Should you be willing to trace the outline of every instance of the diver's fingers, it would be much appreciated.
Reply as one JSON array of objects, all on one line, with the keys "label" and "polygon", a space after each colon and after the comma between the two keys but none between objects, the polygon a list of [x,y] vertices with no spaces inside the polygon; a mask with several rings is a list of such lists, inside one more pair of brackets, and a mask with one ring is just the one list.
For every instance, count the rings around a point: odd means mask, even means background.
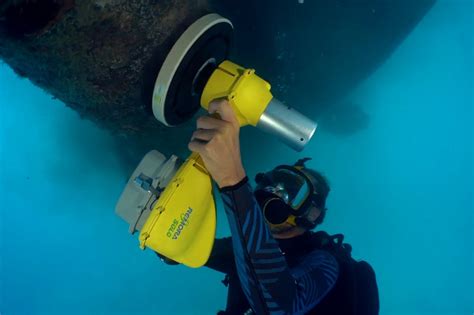
[{"label": "diver's fingers", "polygon": [[218,132],[217,130],[213,129],[196,129],[198,130],[194,131],[192,136],[191,139],[192,140],[196,139],[204,141],[210,141]]},{"label": "diver's fingers", "polygon": [[218,118],[214,118],[209,116],[202,116],[198,118],[196,122],[198,130],[199,129],[223,129],[229,123]]},{"label": "diver's fingers", "polygon": [[236,114],[234,110],[227,100],[223,99],[217,99],[212,101],[209,105],[208,109],[209,113],[214,114],[212,113],[217,113],[219,114],[221,119],[228,122],[232,123],[234,126],[239,127],[240,125],[237,118]]},{"label": "diver's fingers", "polygon": [[203,151],[204,153],[206,149],[207,142],[196,139],[194,139],[188,143],[188,149],[194,152],[196,152],[202,155]]}]

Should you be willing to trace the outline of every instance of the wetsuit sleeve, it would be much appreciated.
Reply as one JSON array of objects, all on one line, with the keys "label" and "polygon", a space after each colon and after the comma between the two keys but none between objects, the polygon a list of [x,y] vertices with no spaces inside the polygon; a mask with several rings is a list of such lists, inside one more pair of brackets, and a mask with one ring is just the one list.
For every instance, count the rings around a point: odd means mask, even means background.
[{"label": "wetsuit sleeve", "polygon": [[235,263],[233,257],[232,242],[231,237],[226,237],[224,238],[215,239],[211,253],[205,265],[207,267],[219,272],[225,273],[226,274],[235,273]]},{"label": "wetsuit sleeve", "polygon": [[246,177],[236,185],[220,189],[222,198],[232,234],[232,242],[236,267],[243,291],[256,314],[304,314],[316,305],[335,284],[338,274],[338,265],[333,256],[324,251],[314,251],[302,258],[298,265],[290,270],[277,242],[271,234],[268,226],[264,220],[263,214],[253,194],[253,190]]}]

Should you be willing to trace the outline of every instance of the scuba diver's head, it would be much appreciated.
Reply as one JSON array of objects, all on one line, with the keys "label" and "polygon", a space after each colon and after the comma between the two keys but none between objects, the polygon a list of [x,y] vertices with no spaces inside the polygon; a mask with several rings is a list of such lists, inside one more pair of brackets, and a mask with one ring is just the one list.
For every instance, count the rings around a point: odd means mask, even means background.
[{"label": "scuba diver's head", "polygon": [[285,238],[300,234],[307,230],[311,230],[323,221],[326,210],[326,199],[330,190],[327,180],[319,172],[305,167],[305,162],[311,158],[299,159],[294,165],[281,165],[269,172],[257,174],[255,180],[257,184],[255,191],[255,196],[264,214],[266,220],[274,236]]}]

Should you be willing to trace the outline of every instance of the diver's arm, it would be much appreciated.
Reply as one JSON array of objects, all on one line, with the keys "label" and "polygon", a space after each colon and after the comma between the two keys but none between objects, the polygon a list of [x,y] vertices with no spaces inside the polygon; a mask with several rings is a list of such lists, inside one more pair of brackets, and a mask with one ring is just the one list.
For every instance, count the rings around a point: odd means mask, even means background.
[{"label": "diver's arm", "polygon": [[235,273],[235,263],[233,257],[232,242],[231,237],[225,237],[216,239],[215,239],[212,250],[208,259],[204,266],[219,272],[225,273],[226,274]]},{"label": "diver's arm", "polygon": [[330,254],[323,251],[315,251],[306,256],[298,266],[290,270],[276,240],[272,236],[263,216],[262,212],[255,198],[247,177],[231,187],[224,187],[220,189],[231,231],[235,261],[242,288],[256,314],[303,314],[315,306],[333,286],[337,278],[338,272],[338,266],[336,261]]}]

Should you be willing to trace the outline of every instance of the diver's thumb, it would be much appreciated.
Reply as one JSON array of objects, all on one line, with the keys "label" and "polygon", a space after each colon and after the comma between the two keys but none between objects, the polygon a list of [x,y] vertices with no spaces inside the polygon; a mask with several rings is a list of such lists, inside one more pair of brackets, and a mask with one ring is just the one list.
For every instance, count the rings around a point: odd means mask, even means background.
[{"label": "diver's thumb", "polygon": [[236,114],[234,110],[230,104],[226,99],[216,99],[218,100],[213,100],[209,105],[208,109],[210,114],[218,114],[222,120],[230,122],[235,124],[239,124]]}]

